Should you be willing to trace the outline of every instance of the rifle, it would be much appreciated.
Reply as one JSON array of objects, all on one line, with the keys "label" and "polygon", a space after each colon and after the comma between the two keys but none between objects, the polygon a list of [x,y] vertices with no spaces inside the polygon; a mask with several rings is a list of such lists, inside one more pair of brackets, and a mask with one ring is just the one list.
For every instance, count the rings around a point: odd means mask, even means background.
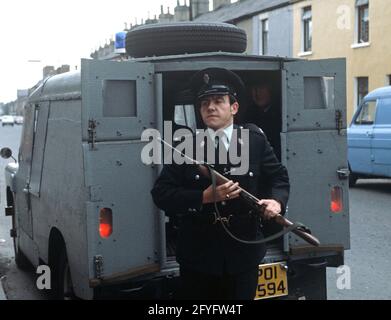
[{"label": "rifle", "polygon": [[[274,235],[267,239],[264,239],[260,241],[244,241],[233,236],[222,222],[222,226],[230,236],[239,241],[244,243],[253,244],[266,242],[279,237],[288,232],[292,232],[313,246],[319,246],[320,242],[316,237],[312,235],[310,229],[304,225],[298,222],[294,223],[284,217],[280,213],[272,219],[277,223],[287,229]],[[213,188],[215,193],[216,185],[224,184],[230,181],[230,180],[212,168],[209,164],[200,162],[191,158],[174,147],[162,139],[157,138],[163,143],[189,160],[194,164],[197,165],[202,175],[212,180]],[[240,188],[241,191],[239,197],[262,216],[266,207],[265,205],[258,205],[259,199],[244,189]],[[218,213],[218,210],[215,201],[215,206]]]},{"label": "rifle", "polygon": [[[284,217],[280,214],[279,214],[273,218],[276,223],[286,228],[289,228],[295,234],[310,244],[314,246],[320,246],[320,241],[316,237],[312,235],[310,229],[303,225],[299,223],[294,223],[290,221]],[[244,201],[260,214],[262,216],[266,207],[265,205],[260,205],[257,203],[261,200],[256,197],[244,189],[240,188],[241,191],[239,195],[242,200]],[[211,175],[215,176],[217,185],[221,185],[226,183],[230,181],[230,180],[209,166],[209,165],[197,163],[200,172],[206,177],[212,179]],[[295,229],[293,227],[296,225]]]}]

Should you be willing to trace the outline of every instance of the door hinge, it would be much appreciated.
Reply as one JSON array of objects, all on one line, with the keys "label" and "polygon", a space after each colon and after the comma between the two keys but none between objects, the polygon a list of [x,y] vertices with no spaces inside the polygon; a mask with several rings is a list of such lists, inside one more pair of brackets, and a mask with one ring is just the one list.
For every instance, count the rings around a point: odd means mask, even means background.
[{"label": "door hinge", "polygon": [[343,122],[342,111],[340,110],[336,110],[335,112],[336,128],[338,132],[338,135],[340,135],[343,128]]},{"label": "door hinge", "polygon": [[97,124],[96,120],[92,119],[91,118],[88,122],[88,144],[90,145],[91,149],[93,149],[95,148],[96,136],[96,128]]},{"label": "door hinge", "polygon": [[337,170],[337,174],[339,178],[339,179],[344,180],[348,179],[350,174],[350,172],[348,168],[341,168]]},{"label": "door hinge", "polygon": [[8,206],[6,207],[5,208],[5,216],[13,216],[14,214],[14,207],[12,206]]},{"label": "door hinge", "polygon": [[12,238],[16,238],[17,237],[17,233],[16,229],[11,229],[10,232],[10,237]]}]

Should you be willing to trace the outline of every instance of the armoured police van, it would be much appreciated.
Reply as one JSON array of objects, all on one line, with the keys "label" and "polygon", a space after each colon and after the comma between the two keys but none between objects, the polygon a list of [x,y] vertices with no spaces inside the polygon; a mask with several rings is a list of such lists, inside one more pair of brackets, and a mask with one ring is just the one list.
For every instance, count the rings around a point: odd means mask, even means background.
[{"label": "armoured police van", "polygon": [[[178,265],[175,258],[175,227],[168,217],[154,206],[150,192],[162,166],[143,164],[140,154],[148,142],[141,138],[144,131],[150,127],[163,133],[164,121],[172,121],[179,127],[196,128],[200,122],[191,97],[183,93],[187,82],[194,73],[205,68],[218,67],[235,71],[247,85],[254,78],[274,79],[272,85],[277,89],[281,115],[281,161],[288,169],[291,185],[291,193],[286,215],[289,220],[303,222],[322,243],[319,247],[312,246],[291,233],[268,244],[268,252],[260,267],[259,285],[255,298],[326,299],[326,268],[344,265],[344,251],[349,249],[349,207],[346,120],[345,59],[308,61],[277,57],[253,56],[218,46],[218,31],[236,28],[226,25],[212,26],[215,47],[194,47],[193,53],[177,47],[172,53],[172,45],[164,47],[160,53],[147,54],[159,45],[147,47],[144,41],[145,52],[123,61],[82,60],[80,70],[47,78],[30,96],[25,111],[22,137],[16,163],[10,162],[6,169],[7,215],[12,218],[11,236],[14,240],[16,262],[19,267],[49,265],[52,272],[52,288],[57,298],[79,297],[85,299],[110,297],[149,298],[171,298],[175,292],[178,276]],[[210,24],[201,38],[205,40],[211,32]],[[2,157],[9,157],[11,151],[3,148]],[[177,41],[181,34],[177,28],[175,34]],[[131,45],[139,50],[137,39]]]}]

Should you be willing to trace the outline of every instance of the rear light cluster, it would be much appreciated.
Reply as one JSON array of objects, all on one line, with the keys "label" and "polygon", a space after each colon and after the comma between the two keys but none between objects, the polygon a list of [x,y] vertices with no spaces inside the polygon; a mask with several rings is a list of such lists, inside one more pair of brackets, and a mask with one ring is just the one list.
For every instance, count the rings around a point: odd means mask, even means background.
[{"label": "rear light cluster", "polygon": [[334,186],[331,190],[331,203],[330,210],[334,213],[339,213],[343,211],[343,190],[342,188],[338,186]]},{"label": "rear light cluster", "polygon": [[99,233],[102,239],[103,238],[108,238],[112,235],[113,231],[113,219],[112,210],[108,208],[103,208],[100,210],[99,221]]}]

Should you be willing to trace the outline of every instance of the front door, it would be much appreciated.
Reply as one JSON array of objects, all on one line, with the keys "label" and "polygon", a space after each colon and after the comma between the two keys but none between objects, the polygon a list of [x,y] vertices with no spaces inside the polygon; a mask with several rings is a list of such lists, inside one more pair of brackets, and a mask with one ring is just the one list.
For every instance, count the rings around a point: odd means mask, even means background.
[{"label": "front door", "polygon": [[373,130],[372,152],[373,156],[373,174],[381,176],[391,177],[391,98],[382,98],[378,100],[378,106],[376,116],[376,121]]},{"label": "front door", "polygon": [[377,100],[365,100],[354,117],[351,125],[349,129],[349,164],[352,172],[366,174],[370,175],[373,174],[373,160],[372,145],[373,131],[376,112]]}]

